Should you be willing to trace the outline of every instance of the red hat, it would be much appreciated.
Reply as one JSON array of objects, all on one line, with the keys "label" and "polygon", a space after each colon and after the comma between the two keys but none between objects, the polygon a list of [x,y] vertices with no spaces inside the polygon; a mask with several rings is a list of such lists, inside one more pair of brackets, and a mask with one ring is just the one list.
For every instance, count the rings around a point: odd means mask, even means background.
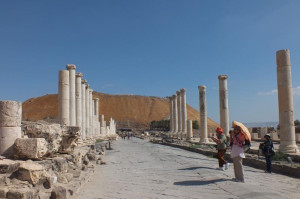
[{"label": "red hat", "polygon": [[220,132],[223,133],[223,129],[220,127],[219,126],[216,130],[216,132]]}]

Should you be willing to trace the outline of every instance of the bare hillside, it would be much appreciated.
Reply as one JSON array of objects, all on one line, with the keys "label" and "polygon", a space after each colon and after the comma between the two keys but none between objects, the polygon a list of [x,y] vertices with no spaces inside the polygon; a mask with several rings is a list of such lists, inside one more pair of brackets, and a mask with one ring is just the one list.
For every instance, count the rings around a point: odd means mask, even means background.
[{"label": "bare hillside", "polygon": [[[165,118],[169,117],[169,100],[165,98],[151,97],[140,96],[132,95],[112,95],[93,92],[93,98],[99,98],[99,114],[105,114],[105,119],[107,122],[111,116],[120,124],[127,125],[134,127],[146,127],[151,121],[156,120],[161,120]],[[58,107],[57,94],[52,94],[39,97],[29,99],[23,103],[23,120],[27,120],[34,121],[44,119],[56,119],[58,114]],[[188,105],[187,106],[188,119],[199,120],[199,112],[195,109]],[[208,128],[210,129],[215,128],[219,125],[217,123],[208,118]]]}]

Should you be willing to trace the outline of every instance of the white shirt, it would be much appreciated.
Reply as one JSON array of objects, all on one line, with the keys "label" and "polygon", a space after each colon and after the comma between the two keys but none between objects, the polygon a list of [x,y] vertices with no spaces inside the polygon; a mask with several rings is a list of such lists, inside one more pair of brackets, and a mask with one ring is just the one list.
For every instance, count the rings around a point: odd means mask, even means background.
[{"label": "white shirt", "polygon": [[238,145],[232,145],[231,154],[231,158],[233,158],[239,156],[242,158],[245,158],[244,150],[243,147],[239,147]]}]

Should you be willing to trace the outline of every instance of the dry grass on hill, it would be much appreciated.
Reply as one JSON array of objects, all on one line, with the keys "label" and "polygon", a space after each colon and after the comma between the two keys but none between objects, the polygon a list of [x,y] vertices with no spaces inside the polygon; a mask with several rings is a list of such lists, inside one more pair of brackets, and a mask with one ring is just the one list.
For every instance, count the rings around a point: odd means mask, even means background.
[{"label": "dry grass on hill", "polygon": [[[105,114],[105,120],[108,121],[110,117],[114,118],[117,122],[124,123],[128,123],[140,126],[146,127],[151,121],[156,120],[161,120],[169,116],[169,100],[165,98],[151,97],[131,95],[112,95],[93,92],[93,98],[99,98],[99,114]],[[43,96],[29,99],[23,103],[23,120],[28,120],[33,121],[45,119],[53,119],[57,118],[58,112],[58,107],[57,94],[52,94]],[[199,112],[195,109],[188,105],[187,106],[188,119],[199,120]],[[208,117],[208,129],[214,129],[219,125]]]}]

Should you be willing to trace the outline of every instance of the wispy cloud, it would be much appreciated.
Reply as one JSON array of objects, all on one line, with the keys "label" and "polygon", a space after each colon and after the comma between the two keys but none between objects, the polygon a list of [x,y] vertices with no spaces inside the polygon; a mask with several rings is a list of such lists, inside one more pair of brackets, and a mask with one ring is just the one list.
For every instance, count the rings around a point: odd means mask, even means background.
[{"label": "wispy cloud", "polygon": [[[277,89],[273,89],[275,90],[264,92],[258,92],[257,95],[266,95],[264,96],[271,95],[277,95],[278,92]],[[300,96],[300,86],[296,86],[298,87],[293,88],[293,95]]]}]

